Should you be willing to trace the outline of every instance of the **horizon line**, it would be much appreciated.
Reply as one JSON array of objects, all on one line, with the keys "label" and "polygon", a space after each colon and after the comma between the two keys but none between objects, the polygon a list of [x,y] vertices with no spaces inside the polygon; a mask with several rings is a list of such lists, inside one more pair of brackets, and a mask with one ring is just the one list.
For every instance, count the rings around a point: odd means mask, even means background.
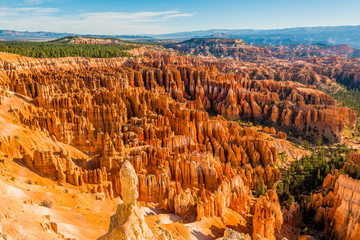
[{"label": "horizon line", "polygon": [[156,34],[104,34],[86,33],[84,34],[68,32],[61,32],[45,31],[41,30],[37,31],[22,30],[8,29],[0,29],[0,31],[13,31],[17,32],[38,33],[44,33],[65,34],[82,35],[109,36],[154,36],[165,35],[181,33],[202,32],[210,31],[233,30],[248,30],[261,31],[282,30],[290,29],[309,28],[316,28],[337,27],[360,27],[360,25],[325,25],[321,26],[299,26],[295,27],[277,28],[262,29],[252,28],[218,28],[208,29],[194,30],[184,31],[172,32]]}]

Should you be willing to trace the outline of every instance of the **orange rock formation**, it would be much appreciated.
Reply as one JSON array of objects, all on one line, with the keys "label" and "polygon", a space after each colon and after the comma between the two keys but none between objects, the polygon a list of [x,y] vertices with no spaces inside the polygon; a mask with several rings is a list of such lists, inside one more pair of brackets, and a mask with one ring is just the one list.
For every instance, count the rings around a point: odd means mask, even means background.
[{"label": "orange rock formation", "polygon": [[333,191],[331,191],[325,196],[320,193],[312,195],[312,201],[307,206],[308,210],[313,210],[316,212],[315,221],[319,226],[324,226],[324,232],[330,237],[334,239],[358,239],[360,232],[360,223],[359,219],[360,213],[359,203],[360,195],[360,181],[344,175],[338,175],[338,173],[334,172],[333,176],[328,175],[328,176],[324,181],[323,187],[330,186],[329,182],[333,181],[332,177],[338,177],[333,187]]},{"label": "orange rock formation", "polygon": [[[4,92],[0,102],[4,105],[8,98],[6,94],[14,94],[27,103],[11,110],[11,117],[20,125],[30,131],[43,133],[54,148],[48,150],[35,148],[26,149],[22,146],[17,147],[23,163],[31,169],[54,180],[80,186],[89,191],[102,193],[108,198],[121,196],[127,206],[121,171],[130,162],[136,174],[138,202],[143,205],[159,208],[176,214],[190,221],[200,220],[212,217],[222,217],[226,209],[230,209],[248,219],[247,226],[255,239],[275,239],[275,232],[280,231],[283,219],[277,195],[271,188],[282,176],[277,166],[277,150],[269,135],[232,120],[250,120],[268,125],[264,132],[277,133],[278,137],[285,140],[290,132],[312,139],[318,138],[340,140],[345,125],[355,126],[357,114],[350,109],[335,107],[335,100],[328,95],[299,83],[269,80],[249,80],[245,72],[229,73],[225,63],[180,57],[166,53],[148,52],[140,59],[86,59],[82,58],[44,59],[40,60],[1,54],[0,67],[1,71],[0,82]],[[265,195],[255,199],[252,193],[260,184],[267,190]],[[16,141],[10,137],[4,140],[4,144]],[[73,151],[72,147],[84,153]]]}]

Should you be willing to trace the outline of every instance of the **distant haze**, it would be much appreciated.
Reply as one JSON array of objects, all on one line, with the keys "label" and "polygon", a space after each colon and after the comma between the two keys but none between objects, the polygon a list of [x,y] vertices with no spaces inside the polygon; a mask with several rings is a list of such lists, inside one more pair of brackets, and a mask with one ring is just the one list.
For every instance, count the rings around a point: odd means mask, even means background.
[{"label": "distant haze", "polygon": [[[198,31],[173,33],[168,34],[148,35],[92,35],[90,36],[107,37],[111,36],[125,39],[142,40],[140,41],[155,39],[174,39],[179,41],[194,38],[210,37],[223,38],[237,38],[242,39],[247,43],[268,45],[291,44],[321,44],[332,45],[347,44],[356,49],[360,49],[360,26],[340,26],[336,27],[316,27],[263,30],[242,29],[236,30],[222,29]],[[79,35],[72,33],[33,32],[22,32],[16,31],[0,30],[0,39],[9,40],[25,40],[38,41],[51,40],[71,35]]]}]

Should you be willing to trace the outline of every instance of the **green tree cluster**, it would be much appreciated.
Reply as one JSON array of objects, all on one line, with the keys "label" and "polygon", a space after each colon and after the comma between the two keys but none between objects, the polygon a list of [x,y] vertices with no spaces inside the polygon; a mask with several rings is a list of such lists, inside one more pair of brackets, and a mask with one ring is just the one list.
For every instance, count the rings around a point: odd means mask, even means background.
[{"label": "green tree cluster", "polygon": [[132,45],[122,45],[110,44],[106,45],[98,44],[94,45],[86,44],[73,44],[53,42],[36,42],[14,41],[0,41],[0,51],[5,52],[17,54],[30,57],[39,58],[46,58],[69,57],[84,57],[101,58],[124,57],[130,57],[133,55],[125,50],[130,50],[138,46]]},{"label": "green tree cluster", "polygon": [[359,102],[360,97],[360,93],[359,89],[353,89],[345,87],[344,88],[339,90],[335,93],[331,93],[329,94],[339,102],[341,106],[345,106],[350,108],[354,110],[359,114],[360,114],[360,100]]},{"label": "green tree cluster", "polygon": [[[276,184],[276,191],[280,200],[285,206],[289,206],[292,195],[299,203],[303,200],[303,195],[308,195],[321,186],[325,177],[335,169],[340,169],[343,167],[346,160],[346,156],[350,153],[351,149],[344,144],[339,144],[334,147],[326,147],[319,145],[313,150],[311,156],[306,156],[292,162],[288,169],[285,170],[281,181]],[[355,178],[357,173],[354,173]]]},{"label": "green tree cluster", "polygon": [[[357,112],[358,116],[360,116],[360,92],[358,88],[353,89],[349,87],[344,87],[340,89],[334,93],[335,92],[328,92],[332,97],[338,101],[338,105],[340,106],[347,107]],[[360,135],[360,127],[359,120],[356,126],[357,134],[358,135]]]}]

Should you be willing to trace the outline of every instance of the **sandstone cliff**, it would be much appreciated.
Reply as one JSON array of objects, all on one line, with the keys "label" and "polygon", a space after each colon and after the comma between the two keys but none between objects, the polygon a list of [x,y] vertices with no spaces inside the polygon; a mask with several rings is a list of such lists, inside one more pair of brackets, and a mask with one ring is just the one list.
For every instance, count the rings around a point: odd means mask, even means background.
[{"label": "sandstone cliff", "polygon": [[325,197],[321,193],[312,195],[313,200],[307,206],[308,210],[315,210],[315,222],[320,226],[324,226],[324,232],[333,239],[358,239],[358,235],[360,234],[360,224],[359,220],[360,212],[359,204],[360,188],[360,181],[344,175],[339,175],[334,185],[334,190],[329,192]]}]

